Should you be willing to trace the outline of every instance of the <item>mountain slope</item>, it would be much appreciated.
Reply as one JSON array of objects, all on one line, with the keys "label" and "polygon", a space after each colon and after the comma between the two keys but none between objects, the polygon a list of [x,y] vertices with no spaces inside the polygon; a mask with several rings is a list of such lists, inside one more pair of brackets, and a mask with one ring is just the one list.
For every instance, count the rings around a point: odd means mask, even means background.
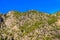
[{"label": "mountain slope", "polygon": [[6,14],[1,14],[0,17],[0,40],[59,40],[60,38],[60,12],[58,12],[55,14],[49,14],[41,12],[39,12],[34,10],[30,10],[32,11],[24,12],[11,11]]}]

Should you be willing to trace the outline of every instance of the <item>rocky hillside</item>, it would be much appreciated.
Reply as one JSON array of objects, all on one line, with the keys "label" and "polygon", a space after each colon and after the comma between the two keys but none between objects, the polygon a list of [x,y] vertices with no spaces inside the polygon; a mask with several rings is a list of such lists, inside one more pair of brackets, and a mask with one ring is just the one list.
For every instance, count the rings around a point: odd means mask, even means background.
[{"label": "rocky hillside", "polygon": [[34,10],[30,10],[32,11],[24,12],[11,11],[6,14],[0,14],[0,40],[60,40],[60,12],[56,12],[55,14],[48,14],[43,12],[39,12]]}]

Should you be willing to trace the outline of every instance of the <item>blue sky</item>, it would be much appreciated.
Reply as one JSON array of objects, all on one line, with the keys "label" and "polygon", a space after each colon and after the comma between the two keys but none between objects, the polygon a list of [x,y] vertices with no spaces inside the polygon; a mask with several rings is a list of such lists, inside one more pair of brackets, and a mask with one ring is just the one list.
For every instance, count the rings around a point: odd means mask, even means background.
[{"label": "blue sky", "polygon": [[15,10],[23,12],[30,10],[33,10],[31,9],[36,10],[43,12],[52,13],[53,13],[60,10],[60,0],[0,0],[0,12],[5,13],[9,12],[7,11]]}]

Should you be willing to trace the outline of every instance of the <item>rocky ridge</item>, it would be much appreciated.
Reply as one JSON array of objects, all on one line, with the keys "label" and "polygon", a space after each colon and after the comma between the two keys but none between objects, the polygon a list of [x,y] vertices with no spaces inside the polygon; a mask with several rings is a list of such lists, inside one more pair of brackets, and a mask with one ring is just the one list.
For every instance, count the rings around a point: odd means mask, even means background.
[{"label": "rocky ridge", "polygon": [[48,14],[43,12],[39,12],[34,10],[30,10],[32,11],[24,12],[11,11],[6,14],[1,14],[0,17],[0,40],[60,40],[60,12],[58,12],[54,14]]}]

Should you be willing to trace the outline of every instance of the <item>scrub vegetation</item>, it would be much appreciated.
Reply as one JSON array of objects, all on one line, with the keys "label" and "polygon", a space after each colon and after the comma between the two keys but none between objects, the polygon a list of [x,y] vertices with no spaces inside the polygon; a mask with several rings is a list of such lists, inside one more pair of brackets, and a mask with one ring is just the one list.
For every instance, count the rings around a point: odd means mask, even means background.
[{"label": "scrub vegetation", "polygon": [[[11,11],[6,14],[0,14],[0,40],[60,40],[60,23],[59,25],[60,21],[60,12],[56,12],[55,14],[50,14],[42,12],[40,12],[35,10],[31,10],[27,12],[25,12]],[[3,20],[3,21],[2,22],[2,20]]]}]

